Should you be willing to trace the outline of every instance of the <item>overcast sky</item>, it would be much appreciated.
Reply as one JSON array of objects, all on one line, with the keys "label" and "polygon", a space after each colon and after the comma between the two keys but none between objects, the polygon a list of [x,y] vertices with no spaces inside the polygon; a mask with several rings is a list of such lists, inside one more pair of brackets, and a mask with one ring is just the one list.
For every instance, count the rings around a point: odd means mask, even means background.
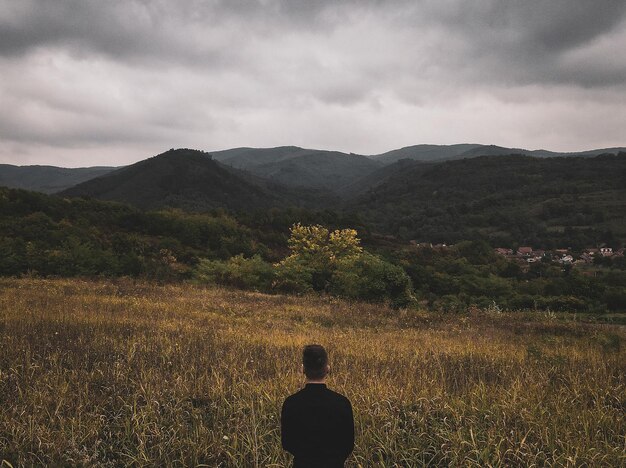
[{"label": "overcast sky", "polygon": [[626,0],[364,0],[346,1],[306,0],[0,0],[0,163],[68,166],[119,165],[141,160],[174,147],[190,147],[208,151],[240,146],[264,147],[285,145],[373,154],[413,144],[491,143],[506,146],[567,151],[626,145]]}]

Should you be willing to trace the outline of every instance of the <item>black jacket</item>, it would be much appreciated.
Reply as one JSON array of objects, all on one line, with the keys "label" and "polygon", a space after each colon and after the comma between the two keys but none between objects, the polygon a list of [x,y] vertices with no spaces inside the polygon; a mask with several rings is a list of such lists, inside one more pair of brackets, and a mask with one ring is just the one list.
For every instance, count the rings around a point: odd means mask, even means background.
[{"label": "black jacket", "polygon": [[350,402],[346,397],[327,388],[325,384],[307,384],[303,389],[287,398],[283,404],[281,415],[281,436],[283,448],[294,455],[294,468],[328,468],[343,467],[345,461],[354,448],[354,425],[352,408]]}]

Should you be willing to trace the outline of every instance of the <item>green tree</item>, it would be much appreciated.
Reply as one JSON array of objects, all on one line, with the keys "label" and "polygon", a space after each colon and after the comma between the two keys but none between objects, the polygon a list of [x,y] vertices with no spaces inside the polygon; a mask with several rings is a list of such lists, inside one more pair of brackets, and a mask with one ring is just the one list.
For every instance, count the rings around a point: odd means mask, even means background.
[{"label": "green tree", "polygon": [[412,287],[410,279],[402,267],[393,264],[377,256],[364,252],[354,228],[331,231],[321,225],[305,226],[296,223],[291,229],[288,244],[291,251],[289,256],[276,265],[277,273],[277,287],[282,290],[302,292],[312,289],[319,291],[324,290],[337,295],[355,299],[363,299],[371,301],[388,301],[397,306],[407,305],[412,299]]},{"label": "green tree", "polygon": [[369,253],[361,253],[363,254],[346,257],[337,262],[337,266],[333,274],[330,287],[331,292],[340,296],[356,299],[363,299],[369,301],[390,301],[393,306],[400,307],[410,304],[413,300],[411,281],[403,268],[386,261],[380,257]]},{"label": "green tree", "polygon": [[[326,290],[339,261],[349,258],[359,256],[363,251],[355,229],[345,229],[330,231],[321,225],[305,226],[298,223],[291,226],[288,244],[291,254],[277,265],[279,278],[290,278],[291,282],[300,283],[309,282],[309,275],[311,288],[318,291]],[[299,272],[307,277],[300,280],[293,276]]]}]

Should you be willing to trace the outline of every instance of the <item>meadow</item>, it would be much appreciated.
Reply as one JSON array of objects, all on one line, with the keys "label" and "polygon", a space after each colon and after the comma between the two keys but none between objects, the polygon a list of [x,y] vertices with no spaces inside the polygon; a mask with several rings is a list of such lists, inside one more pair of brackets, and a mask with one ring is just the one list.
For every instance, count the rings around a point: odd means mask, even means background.
[{"label": "meadow", "polygon": [[0,279],[0,466],[214,466],[271,467],[288,466],[290,458],[280,447],[279,413],[283,399],[303,384],[299,359],[302,345],[315,342],[328,347],[333,371],[328,385],[350,397],[355,411],[356,447],[348,466],[625,466],[626,458],[626,331],[617,326],[566,321],[548,313],[503,313],[498,310],[473,310],[467,314],[426,313],[317,296],[303,297],[265,294],[187,284],[162,285],[125,279],[96,281],[23,279]]}]

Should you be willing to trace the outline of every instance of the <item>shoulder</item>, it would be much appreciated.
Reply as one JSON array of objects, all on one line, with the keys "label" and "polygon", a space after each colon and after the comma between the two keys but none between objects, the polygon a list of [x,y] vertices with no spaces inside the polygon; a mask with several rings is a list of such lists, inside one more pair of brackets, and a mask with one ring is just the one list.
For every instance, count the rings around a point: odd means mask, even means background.
[{"label": "shoulder", "polygon": [[302,390],[299,391],[289,396],[284,400],[283,404],[283,408],[297,402],[300,399],[302,395]]},{"label": "shoulder", "polygon": [[342,394],[329,389],[328,390],[328,391],[332,396],[335,400],[347,406],[351,407],[351,403],[349,399],[345,396]]}]

